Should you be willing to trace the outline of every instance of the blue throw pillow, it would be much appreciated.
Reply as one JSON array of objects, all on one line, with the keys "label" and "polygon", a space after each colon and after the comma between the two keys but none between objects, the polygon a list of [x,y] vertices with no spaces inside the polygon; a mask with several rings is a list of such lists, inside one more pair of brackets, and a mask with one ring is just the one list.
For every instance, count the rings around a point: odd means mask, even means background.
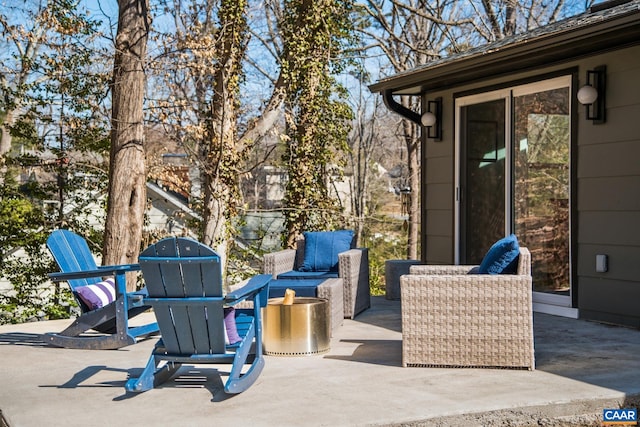
[{"label": "blue throw pillow", "polygon": [[474,267],[470,269],[467,273],[469,275],[480,274],[480,267],[478,266],[474,266]]},{"label": "blue throw pillow", "polygon": [[304,232],[304,258],[303,263],[299,270],[302,271],[338,271],[338,254],[351,249],[351,245],[353,238],[353,230],[337,230],[339,231],[321,232]]},{"label": "blue throw pillow", "polygon": [[478,274],[514,274],[517,270],[517,262],[519,255],[519,246],[516,235],[513,234],[500,240],[493,244],[483,259],[478,270]]}]

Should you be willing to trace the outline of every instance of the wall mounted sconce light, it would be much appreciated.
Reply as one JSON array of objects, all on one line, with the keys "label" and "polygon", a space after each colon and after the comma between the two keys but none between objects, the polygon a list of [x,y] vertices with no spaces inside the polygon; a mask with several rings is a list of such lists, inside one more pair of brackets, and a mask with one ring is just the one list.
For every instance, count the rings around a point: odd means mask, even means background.
[{"label": "wall mounted sconce light", "polygon": [[592,70],[587,70],[586,79],[586,84],[580,88],[577,94],[578,101],[585,106],[587,119],[592,120],[594,124],[600,124],[605,123],[606,119],[605,103],[606,83],[606,66],[602,65],[597,67]]},{"label": "wall mounted sconce light", "polygon": [[427,137],[438,141],[442,141],[442,97],[439,97],[432,101],[427,101],[427,111],[420,117],[421,124],[427,128]]}]

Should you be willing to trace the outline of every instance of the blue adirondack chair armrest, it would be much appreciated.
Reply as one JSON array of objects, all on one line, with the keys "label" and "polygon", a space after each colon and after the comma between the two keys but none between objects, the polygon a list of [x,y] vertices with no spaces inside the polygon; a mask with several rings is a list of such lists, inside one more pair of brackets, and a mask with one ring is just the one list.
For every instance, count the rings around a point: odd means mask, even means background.
[{"label": "blue adirondack chair armrest", "polygon": [[272,279],[272,275],[268,274],[261,274],[252,277],[244,286],[229,293],[225,297],[225,301],[229,306],[246,299],[251,298],[256,294],[260,293],[260,304],[262,307],[266,307],[268,296],[268,284]]},{"label": "blue adirondack chair armrest", "polygon": [[125,265],[107,266],[101,266],[94,270],[89,270],[73,272],[59,272],[49,273],[48,275],[52,281],[57,282],[76,279],[109,276],[115,276],[119,274],[123,274],[128,272],[141,270],[139,264],[123,264]]},{"label": "blue adirondack chair armrest", "polygon": [[140,264],[122,264],[124,265],[106,266],[101,266],[94,270],[89,270],[74,272],[61,272],[49,273],[48,275],[53,282],[57,282],[78,279],[99,277],[108,276],[114,276],[116,283],[116,291],[118,295],[122,294],[126,294],[126,286],[125,273],[140,270]]}]

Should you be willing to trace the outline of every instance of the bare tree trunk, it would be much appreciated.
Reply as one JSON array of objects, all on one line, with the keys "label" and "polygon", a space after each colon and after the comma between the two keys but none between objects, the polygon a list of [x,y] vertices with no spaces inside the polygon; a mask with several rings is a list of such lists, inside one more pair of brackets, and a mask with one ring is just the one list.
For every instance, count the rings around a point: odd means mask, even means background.
[{"label": "bare tree trunk", "polygon": [[221,263],[225,272],[228,257],[229,241],[231,237],[230,220],[237,209],[231,201],[231,195],[237,187],[235,168],[229,168],[237,154],[235,144],[236,129],[235,122],[237,115],[234,106],[235,96],[229,93],[225,83],[227,74],[222,70],[216,74],[216,91],[212,103],[212,125],[209,134],[210,139],[205,156],[204,185],[204,219],[202,227],[203,243],[214,248],[221,258]]},{"label": "bare tree trunk", "polygon": [[516,32],[516,28],[517,10],[518,2],[514,0],[508,0],[505,5],[505,14],[504,35],[505,37],[514,35]]},{"label": "bare tree trunk", "polygon": [[12,139],[10,132],[10,128],[14,123],[14,118],[13,109],[6,112],[2,130],[1,128],[1,134],[0,149],[0,157],[10,151]]},{"label": "bare tree trunk", "polygon": [[[144,150],[143,103],[145,88],[145,76],[143,64],[145,59],[150,21],[148,0],[119,0],[119,10],[118,29],[116,39],[112,95],[112,122],[108,200],[103,251],[103,264],[136,263],[139,256],[146,199],[146,170]],[[128,290],[135,289],[135,281],[128,280]]]},{"label": "bare tree trunk", "polygon": [[[352,220],[355,224],[356,244],[361,245],[368,213],[373,211],[371,204],[371,176],[374,153],[380,143],[379,126],[378,122],[372,119],[376,114],[381,102],[377,96],[372,104],[369,99],[365,98],[362,89],[358,94],[357,103],[354,109],[356,114],[352,133],[350,139],[351,151],[349,155],[353,177],[351,187],[351,204]],[[373,105],[373,111],[369,112],[367,107]]]},{"label": "bare tree trunk", "polygon": [[285,91],[283,78],[281,72],[274,84],[272,93],[261,115],[253,121],[248,124],[247,128],[239,140],[239,146],[243,149],[249,145],[254,144],[263,137],[273,128],[276,121],[282,114],[281,108],[285,98]]},{"label": "bare tree trunk", "polygon": [[203,223],[203,243],[214,248],[221,258],[221,263],[224,272],[226,270],[228,255],[230,232],[227,222],[227,218],[225,214],[228,206],[226,202],[228,196],[225,188],[216,181],[215,177],[205,174],[204,193],[204,216],[205,220]]},{"label": "bare tree trunk", "polygon": [[12,138],[10,132],[10,128],[14,123],[14,117],[13,110],[6,111],[6,113],[3,125],[0,130],[1,134],[0,145],[0,183],[4,182],[4,177],[6,170],[5,159],[5,155],[9,152],[11,148]]},{"label": "bare tree trunk", "polygon": [[355,164],[355,178],[356,184],[353,211],[356,222],[356,245],[361,245],[364,230],[365,218],[368,205],[369,197],[367,190],[369,189],[369,163],[371,154],[370,145],[361,139],[358,149]]},{"label": "bare tree trunk", "polygon": [[[420,184],[419,149],[419,142],[415,141],[408,150],[408,168],[410,179],[411,190],[408,209],[409,221],[408,234],[407,255],[408,259],[419,259],[418,248],[420,225]],[[414,133],[414,138],[418,137]]]},{"label": "bare tree trunk", "polygon": [[[407,150],[407,163],[410,186],[408,213],[408,228],[407,255],[408,259],[418,259],[419,225],[420,219],[419,200],[420,196],[419,151],[419,146],[420,140],[418,130],[416,125],[407,119],[402,119],[403,133]],[[403,96],[400,102],[409,109],[410,103],[409,97]]]},{"label": "bare tree trunk", "polygon": [[239,173],[245,150],[239,145],[237,128],[239,83],[242,75],[242,67],[241,63],[245,50],[247,25],[245,17],[247,2],[243,0],[222,2],[219,12],[219,21],[225,24],[220,30],[219,61],[213,75],[215,88],[211,105],[211,124],[207,131],[208,141],[205,158],[205,172],[203,238],[204,243],[213,247],[219,253],[224,272],[226,269],[231,240],[233,236],[231,221],[237,215],[238,207],[242,202],[239,190]]}]

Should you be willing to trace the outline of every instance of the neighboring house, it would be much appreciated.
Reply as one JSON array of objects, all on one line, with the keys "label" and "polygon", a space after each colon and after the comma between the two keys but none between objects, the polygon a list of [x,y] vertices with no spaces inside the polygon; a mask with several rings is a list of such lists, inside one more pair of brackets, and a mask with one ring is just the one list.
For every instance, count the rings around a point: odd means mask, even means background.
[{"label": "neighboring house", "polygon": [[194,238],[197,236],[197,230],[193,230],[191,226],[201,220],[201,217],[189,207],[180,195],[163,188],[156,183],[151,182],[147,182],[146,186],[147,190],[147,198],[150,202],[147,210],[148,224],[144,227],[150,231],[154,230],[175,235],[188,236]]},{"label": "neighboring house", "polygon": [[[286,169],[271,165],[264,165],[255,168],[250,177],[243,180],[243,189],[247,199],[252,207],[259,209],[278,209],[283,207],[283,202],[286,192],[286,187],[288,178]],[[351,190],[353,186],[354,176],[350,173],[346,173],[342,176],[334,175],[329,186],[329,194],[338,199],[340,206],[344,207],[344,212],[348,214],[351,210]]]},{"label": "neighboring house", "polygon": [[[197,224],[202,218],[194,211],[188,207],[187,201],[181,194],[167,190],[156,183],[147,182],[147,194],[150,204],[147,214],[149,221],[147,228],[176,235],[186,235],[197,239],[197,230],[190,228],[190,224]],[[236,245],[243,249],[247,249],[249,244],[259,242],[261,249],[266,250],[273,250],[280,249],[280,233],[283,228],[283,215],[279,212],[248,212],[243,220],[245,224],[240,227],[240,234],[235,240]]]},{"label": "neighboring house", "polygon": [[[586,13],[441,60],[378,81],[369,88],[383,95],[389,108],[419,124],[422,114],[403,108],[394,97],[402,95],[420,97],[423,114],[431,110],[435,123],[423,129],[421,158],[422,260],[428,263],[477,263],[494,240],[513,232],[533,254],[534,307],[536,311],[640,327],[640,139],[640,0],[597,3]],[[596,92],[597,100],[587,99]]]}]

